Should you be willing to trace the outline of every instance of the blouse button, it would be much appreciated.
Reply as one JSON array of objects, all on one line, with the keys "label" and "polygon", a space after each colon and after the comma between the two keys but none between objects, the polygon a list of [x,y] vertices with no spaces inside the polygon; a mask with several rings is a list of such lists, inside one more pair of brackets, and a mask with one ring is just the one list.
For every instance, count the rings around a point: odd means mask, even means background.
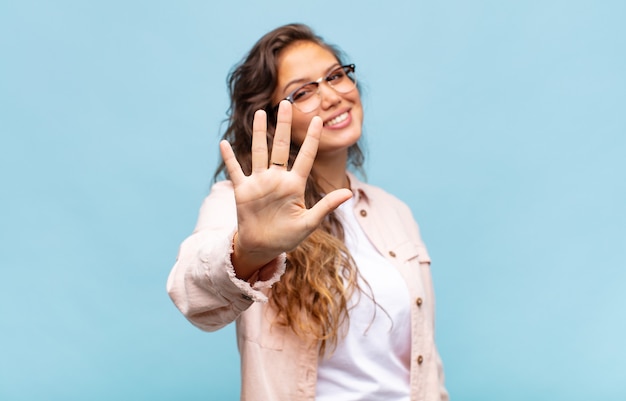
[{"label": "blouse button", "polygon": [[418,297],[416,300],[416,304],[418,307],[422,307],[421,306],[423,302],[422,298]]},{"label": "blouse button", "polygon": [[423,362],[423,356],[421,355],[420,354],[417,358],[417,362],[420,366]]},{"label": "blouse button", "polygon": [[363,209],[361,211],[360,209],[360,214],[362,217],[366,217],[367,215],[367,211]]},{"label": "blouse button", "polygon": [[389,254],[390,256],[395,258],[396,257],[396,253],[393,251],[389,251]]}]

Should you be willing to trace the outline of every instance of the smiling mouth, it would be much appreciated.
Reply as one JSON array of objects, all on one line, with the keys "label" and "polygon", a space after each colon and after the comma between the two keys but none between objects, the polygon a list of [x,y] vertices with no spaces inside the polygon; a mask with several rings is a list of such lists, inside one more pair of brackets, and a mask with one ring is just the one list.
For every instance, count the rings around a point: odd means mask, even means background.
[{"label": "smiling mouth", "polygon": [[324,123],[324,126],[329,127],[336,125],[344,121],[349,117],[349,113],[348,112],[344,112],[336,117]]}]

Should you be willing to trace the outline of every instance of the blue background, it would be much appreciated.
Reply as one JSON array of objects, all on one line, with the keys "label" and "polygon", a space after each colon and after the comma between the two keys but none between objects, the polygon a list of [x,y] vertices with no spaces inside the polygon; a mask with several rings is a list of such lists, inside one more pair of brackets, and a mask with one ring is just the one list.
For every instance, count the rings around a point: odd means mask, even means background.
[{"label": "blue background", "polygon": [[281,24],[296,21],[308,23],[329,41],[340,45],[357,65],[363,92],[369,180],[404,199],[414,211],[431,254],[438,303],[437,338],[453,400],[626,400],[626,269],[626,1],[421,1],[349,2],[67,1],[1,0],[0,5],[0,176],[2,184],[0,234],[0,400],[236,400],[239,393],[238,359],[233,326],[209,335],[188,324],[166,296],[165,282],[180,243],[191,231],[218,159],[217,144],[227,105],[225,78],[229,70],[263,33]]}]

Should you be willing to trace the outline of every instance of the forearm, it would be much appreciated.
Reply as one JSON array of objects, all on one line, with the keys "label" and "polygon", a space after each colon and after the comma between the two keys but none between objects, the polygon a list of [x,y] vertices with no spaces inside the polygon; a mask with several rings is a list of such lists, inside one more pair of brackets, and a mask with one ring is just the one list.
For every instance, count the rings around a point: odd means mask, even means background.
[{"label": "forearm", "polygon": [[232,232],[228,233],[223,230],[197,232],[185,240],[181,246],[177,260],[168,278],[167,289],[172,300],[185,317],[202,330],[212,331],[221,328],[234,320],[254,302],[267,302],[267,296],[261,291],[278,280],[284,269],[284,254],[262,267],[263,274],[256,274],[247,281],[237,278],[231,260],[232,246]]}]

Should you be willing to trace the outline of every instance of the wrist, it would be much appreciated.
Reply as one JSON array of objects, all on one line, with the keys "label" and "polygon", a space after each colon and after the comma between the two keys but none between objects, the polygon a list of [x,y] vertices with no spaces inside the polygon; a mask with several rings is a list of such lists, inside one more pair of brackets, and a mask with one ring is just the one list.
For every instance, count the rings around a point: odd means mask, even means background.
[{"label": "wrist", "polygon": [[237,278],[247,281],[260,269],[278,256],[272,253],[260,252],[251,251],[241,246],[241,242],[239,240],[239,232],[237,231],[233,234],[232,247],[233,251],[231,255],[231,260]]}]

